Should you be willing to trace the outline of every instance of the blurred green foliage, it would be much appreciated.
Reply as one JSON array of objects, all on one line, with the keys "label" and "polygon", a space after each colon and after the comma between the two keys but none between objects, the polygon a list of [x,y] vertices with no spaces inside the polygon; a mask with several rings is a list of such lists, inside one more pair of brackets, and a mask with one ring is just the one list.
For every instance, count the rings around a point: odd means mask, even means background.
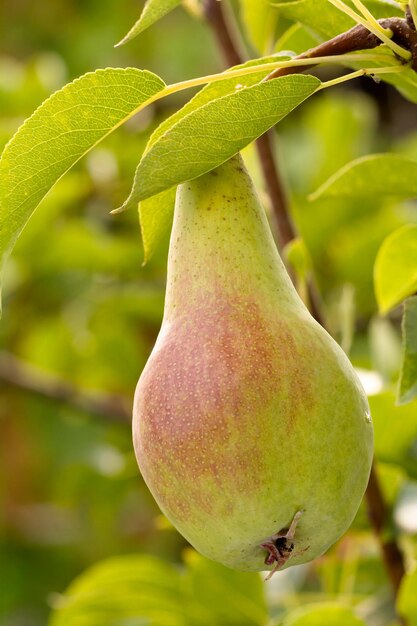
[{"label": "blurred green foliage", "polygon": [[[185,100],[177,96],[146,110],[107,139],[56,185],[24,231],[7,266],[0,333],[0,425],[0,625],[5,626],[41,626],[47,622],[51,607],[56,608],[51,625],[78,624],[74,616],[83,602],[93,602],[88,626],[128,626],[173,624],[312,626],[316,624],[391,625],[395,620],[388,579],[363,506],[351,531],[329,553],[314,563],[279,573],[265,586],[258,575],[234,573],[197,556],[161,516],[137,469],[128,425],[76,408],[69,396],[60,400],[28,390],[7,362],[10,354],[48,376],[59,377],[79,390],[116,394],[128,402],[157,335],[162,316],[168,236],[145,267],[136,211],[113,217],[108,214],[127,197],[137,163],[152,130]],[[415,204],[392,199],[319,199],[312,203],[307,197],[341,166],[358,157],[383,150],[417,158],[416,125],[398,129],[398,120],[410,106],[386,86],[375,87],[370,94],[358,84],[318,95],[278,126],[278,152],[303,250],[303,275],[313,265],[331,331],[349,349],[354,363],[361,368],[369,392],[376,433],[376,452],[387,502],[394,507],[395,529],[411,565],[417,557],[417,411],[415,402],[402,407],[395,406],[394,383],[398,376],[399,311],[380,323],[373,288],[373,266],[382,241],[394,230],[417,219]],[[207,28],[180,8],[123,48],[113,48],[139,16],[136,3],[124,0],[41,2],[4,0],[0,7],[0,142],[3,146],[18,126],[50,93],[83,72],[106,66],[147,68],[171,82],[220,70],[222,66]],[[399,605],[411,624],[417,624],[417,576],[411,573],[403,585]],[[244,154],[260,189],[261,182],[251,147]],[[259,45],[259,30],[252,31],[249,39]],[[99,587],[107,576],[104,593]],[[52,390],[57,380],[48,378]]]}]

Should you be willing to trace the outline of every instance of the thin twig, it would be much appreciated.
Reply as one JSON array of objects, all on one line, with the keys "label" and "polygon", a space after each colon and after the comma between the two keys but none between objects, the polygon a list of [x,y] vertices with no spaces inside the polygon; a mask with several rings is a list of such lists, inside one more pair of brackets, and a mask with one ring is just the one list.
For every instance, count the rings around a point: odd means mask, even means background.
[{"label": "thin twig", "polygon": [[24,362],[7,352],[0,352],[0,382],[20,389],[24,391],[45,397],[55,401],[63,402],[83,412],[94,415],[112,422],[129,423],[131,418],[130,403],[124,397],[83,390],[53,374],[47,373],[32,365]]},{"label": "thin twig", "polygon": [[[395,539],[386,540],[383,532],[387,524],[388,514],[374,462],[366,494],[370,521],[374,531],[379,540],[386,569],[396,597],[402,577],[405,572],[403,557]],[[296,232],[289,215],[288,202],[277,169],[270,133],[258,139],[257,144],[261,165],[273,208],[280,241],[283,246],[296,237]],[[365,28],[360,25],[308,51],[296,58],[312,58],[320,56],[337,55],[362,49],[373,48],[380,44],[380,40]],[[212,29],[227,65],[239,65],[242,61],[233,40],[219,0],[206,0],[205,5],[206,18]],[[394,34],[394,39],[401,44],[407,43],[407,48],[413,52],[413,67],[417,67],[417,35],[406,21],[393,18],[379,21],[383,28],[391,28]],[[316,320],[324,326],[323,318],[315,289],[310,291],[311,310]],[[307,67],[282,68],[269,75],[268,79],[287,74],[304,71]]]}]

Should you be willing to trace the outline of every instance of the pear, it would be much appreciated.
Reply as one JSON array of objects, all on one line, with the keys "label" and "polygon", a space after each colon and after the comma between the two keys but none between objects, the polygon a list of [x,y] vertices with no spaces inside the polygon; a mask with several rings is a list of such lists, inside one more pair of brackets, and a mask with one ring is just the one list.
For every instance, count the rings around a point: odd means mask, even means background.
[{"label": "pear", "polygon": [[166,300],[163,322],[156,344],[141,376],[135,394],[133,430],[135,451],[142,475],[163,513],[193,546],[204,555],[227,566],[244,571],[276,570],[311,560],[326,551],[351,525],[367,485],[372,460],[373,432],[367,399],[350,362],[340,347],[311,316],[295,290],[279,256],[263,209],[239,154],[207,174],[178,186],[169,255]]}]

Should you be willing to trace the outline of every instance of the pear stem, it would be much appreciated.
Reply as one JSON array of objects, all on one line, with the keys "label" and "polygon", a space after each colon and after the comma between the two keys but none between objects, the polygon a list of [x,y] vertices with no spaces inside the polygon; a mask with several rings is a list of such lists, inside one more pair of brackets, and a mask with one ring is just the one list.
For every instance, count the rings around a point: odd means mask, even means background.
[{"label": "pear stem", "polygon": [[[280,246],[283,247],[295,237],[295,231],[288,208],[288,203],[283,182],[276,165],[271,131],[261,136],[256,142],[256,147],[261,164],[264,178],[273,210]],[[206,18],[217,41],[218,46],[227,65],[240,65],[243,61],[232,34],[233,28],[229,22],[222,7],[222,3],[217,0],[206,0],[204,5]]]},{"label": "pear stem", "polygon": [[[374,460],[366,494],[370,522],[379,541],[386,569],[396,598],[400,583],[405,573],[403,556],[394,538],[386,539],[384,534],[389,518],[388,510],[383,496]],[[296,237],[296,231],[290,216],[287,197],[278,171],[273,148],[271,131],[258,139],[257,147],[262,169],[274,212],[276,225],[281,245],[285,245]],[[338,55],[357,50],[377,47],[381,41],[363,26],[359,25],[344,33],[296,57],[297,59],[318,57],[325,55]],[[242,61],[232,34],[232,29],[222,9],[223,2],[216,0],[205,0],[204,7],[206,19],[212,30],[227,65],[239,65]],[[411,27],[406,21],[394,18],[380,21],[382,28],[393,27],[394,36],[399,33],[401,41],[406,38],[413,54],[413,66],[417,65],[416,37],[410,38]],[[317,292],[314,286],[310,282],[309,289],[311,313],[321,325],[325,327]],[[268,79],[286,74],[302,72],[307,67],[299,66],[290,68],[279,68],[269,75]],[[400,619],[400,623],[405,624],[404,620]]]}]

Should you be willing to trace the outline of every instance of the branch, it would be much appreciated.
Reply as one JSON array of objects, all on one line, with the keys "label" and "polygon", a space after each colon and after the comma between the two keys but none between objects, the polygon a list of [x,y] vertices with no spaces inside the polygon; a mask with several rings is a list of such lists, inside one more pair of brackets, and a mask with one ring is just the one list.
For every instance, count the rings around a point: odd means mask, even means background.
[{"label": "branch", "polygon": [[[311,59],[322,56],[336,56],[361,50],[372,49],[381,45],[381,41],[376,36],[361,25],[358,25],[345,32],[299,55],[294,58],[301,59]],[[385,18],[377,21],[384,29],[390,29],[393,33],[393,41],[411,52],[412,56],[412,60],[411,67],[417,72],[417,32],[410,24],[408,19],[394,18]],[[300,66],[296,68],[279,68],[271,73],[266,80],[268,80],[288,74],[302,72],[312,66]]]},{"label": "branch", "polygon": [[129,423],[131,418],[130,403],[126,399],[119,396],[105,394],[83,390],[55,375],[44,372],[32,365],[23,362],[7,352],[0,352],[0,384],[5,383],[24,391],[45,397],[55,401],[63,402],[79,410],[99,417],[112,422]]},{"label": "branch", "polygon": [[223,11],[219,0],[204,0],[204,13],[207,21],[211,27],[218,44],[218,46],[225,60],[227,65],[232,66],[242,64],[241,56],[231,34],[232,30],[231,24],[226,22],[227,19]]},{"label": "branch", "polygon": [[[379,541],[386,569],[396,597],[405,570],[402,553],[394,539],[387,540],[384,535],[388,514],[379,482],[374,461],[366,494],[370,522]],[[289,215],[289,207],[277,169],[273,152],[270,133],[258,138],[257,145],[261,165],[273,208],[281,245],[285,245],[296,237],[296,232]],[[298,56],[297,58],[311,58],[342,54],[357,50],[377,47],[381,43],[378,38],[362,26],[356,26],[348,31]],[[224,15],[219,0],[205,0],[205,14],[228,66],[243,63],[233,41],[230,28]],[[413,68],[416,69],[417,49],[417,33],[405,19],[393,18],[378,21],[385,28],[390,28],[394,34],[393,39],[413,52]],[[311,311],[316,320],[324,327],[323,317],[315,290],[310,283],[310,295]],[[281,68],[276,70],[266,78],[270,79],[287,74],[304,71],[308,66],[300,66],[296,68]]]},{"label": "branch", "polygon": [[405,572],[402,554],[395,540],[384,536],[385,530],[389,522],[389,514],[383,496],[376,468],[375,461],[372,467],[366,494],[367,498],[368,515],[371,521],[375,534],[378,536],[392,586],[396,596],[399,590],[400,584]]}]

